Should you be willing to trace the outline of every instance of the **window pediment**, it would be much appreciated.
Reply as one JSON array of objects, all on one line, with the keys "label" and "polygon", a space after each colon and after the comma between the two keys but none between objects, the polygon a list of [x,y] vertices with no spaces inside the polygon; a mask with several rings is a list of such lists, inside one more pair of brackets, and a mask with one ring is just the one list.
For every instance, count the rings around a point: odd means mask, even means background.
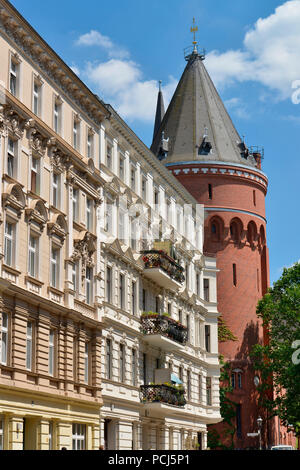
[{"label": "window pediment", "polygon": [[6,191],[2,193],[3,204],[5,207],[9,206],[13,208],[18,214],[19,218],[21,214],[21,213],[24,209],[26,205],[26,201],[24,193],[21,186],[18,184],[12,184],[7,187]]}]

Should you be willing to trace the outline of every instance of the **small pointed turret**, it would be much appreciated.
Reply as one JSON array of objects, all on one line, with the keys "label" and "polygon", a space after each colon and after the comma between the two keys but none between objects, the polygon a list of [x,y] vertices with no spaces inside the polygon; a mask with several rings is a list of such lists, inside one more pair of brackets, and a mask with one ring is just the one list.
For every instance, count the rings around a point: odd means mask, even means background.
[{"label": "small pointed turret", "polygon": [[162,83],[160,79],[159,84],[159,89],[157,103],[156,113],[154,129],[153,138],[153,142],[159,129],[162,121],[165,114],[164,102],[163,97],[161,85]]}]

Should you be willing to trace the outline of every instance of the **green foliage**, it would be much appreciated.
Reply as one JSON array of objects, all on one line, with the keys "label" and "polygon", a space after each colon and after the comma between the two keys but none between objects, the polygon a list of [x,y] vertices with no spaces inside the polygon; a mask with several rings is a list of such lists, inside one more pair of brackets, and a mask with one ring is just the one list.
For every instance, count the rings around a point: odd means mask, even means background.
[{"label": "green foliage", "polygon": [[[298,342],[298,352],[293,345],[295,341],[300,340],[300,263],[296,263],[293,267],[284,270],[281,277],[258,304],[257,314],[262,320],[269,333],[269,341],[267,345],[257,345],[253,348],[252,355],[256,369],[260,371],[261,377],[261,384],[259,388],[261,405],[268,409],[271,416],[278,415],[284,425],[291,425],[298,438],[300,434],[300,365],[299,361],[300,347]],[[273,384],[274,393],[271,392]]]}]

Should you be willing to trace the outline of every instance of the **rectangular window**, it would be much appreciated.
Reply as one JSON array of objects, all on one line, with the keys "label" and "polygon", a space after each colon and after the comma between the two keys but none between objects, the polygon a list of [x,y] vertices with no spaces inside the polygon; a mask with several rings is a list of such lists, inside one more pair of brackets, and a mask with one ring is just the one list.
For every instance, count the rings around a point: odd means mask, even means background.
[{"label": "rectangular window", "polygon": [[138,221],[135,217],[131,216],[130,217],[130,244],[131,248],[135,251],[137,250],[137,243],[138,225]]},{"label": "rectangular window", "polygon": [[170,302],[169,301],[167,308],[168,314],[171,318],[172,314],[172,306]]},{"label": "rectangular window", "polygon": [[187,341],[189,342],[191,340],[190,331],[190,315],[186,315],[186,319],[187,333]]},{"label": "rectangular window", "polygon": [[84,362],[84,379],[85,383],[89,383],[89,348],[90,350],[89,344],[87,341],[85,344]]},{"label": "rectangular window", "polygon": [[179,375],[179,379],[183,382],[183,369],[180,365],[178,375]]},{"label": "rectangular window", "polygon": [[54,103],[53,116],[53,124],[54,130],[57,134],[61,134],[62,120],[62,104],[57,98]]},{"label": "rectangular window", "polygon": [[10,93],[15,96],[17,96],[18,92],[18,81],[19,69],[19,65],[15,60],[11,59],[10,66]]},{"label": "rectangular window", "polygon": [[74,423],[72,426],[72,450],[85,450],[85,444],[86,426],[82,424]]},{"label": "rectangular window", "polygon": [[257,191],[253,190],[253,203],[255,207],[256,205],[256,192]]},{"label": "rectangular window", "polygon": [[112,169],[112,146],[109,144],[107,144],[106,149],[106,164],[109,169]]},{"label": "rectangular window", "polygon": [[0,451],[3,450],[4,446],[3,440],[4,442],[3,430],[4,426],[3,419],[0,415]]},{"label": "rectangular window", "polygon": [[155,299],[155,312],[159,314],[160,312],[160,300],[158,296],[156,296]]},{"label": "rectangular window", "polygon": [[136,315],[136,283],[134,280],[132,283],[132,293],[131,291],[132,297],[132,303],[131,308],[132,306],[132,315]]},{"label": "rectangular window", "polygon": [[38,81],[34,80],[33,91],[33,112],[38,116],[42,115],[41,114],[41,95],[42,87],[40,83]]},{"label": "rectangular window", "polygon": [[236,286],[237,286],[237,273],[236,264],[233,264],[233,285]]},{"label": "rectangular window", "polygon": [[136,190],[135,183],[135,178],[136,172],[134,168],[131,168],[130,184],[132,190],[134,191]]},{"label": "rectangular window", "polygon": [[80,148],[80,122],[74,118],[73,125],[73,145],[74,149],[79,150]]},{"label": "rectangular window", "polygon": [[55,334],[54,330],[50,330],[49,337],[49,375],[53,376],[54,374],[55,355]]},{"label": "rectangular window", "polygon": [[141,190],[143,200],[146,201],[147,199],[147,181],[145,177],[142,177],[142,192]]},{"label": "rectangular window", "polygon": [[93,200],[89,198],[86,198],[86,226],[88,231],[92,232],[93,230]]},{"label": "rectangular window", "polygon": [[189,270],[190,266],[187,262],[186,264],[185,269],[186,284],[186,288],[189,289]]},{"label": "rectangular window", "polygon": [[209,199],[212,199],[213,195],[212,189],[212,185],[210,184],[208,184],[208,191]]},{"label": "rectangular window", "polygon": [[72,198],[73,208],[73,221],[78,221],[79,217],[79,191],[77,188],[73,188],[73,194]]},{"label": "rectangular window", "polygon": [[105,231],[109,233],[112,233],[113,225],[113,205],[111,201],[107,200],[105,206]]},{"label": "rectangular window", "polygon": [[147,383],[147,357],[146,353],[143,353],[143,382],[145,386]]},{"label": "rectangular window", "polygon": [[238,438],[242,438],[242,431],[241,414],[241,404],[237,404],[236,407],[236,422],[237,436]]},{"label": "rectangular window", "polygon": [[206,402],[208,406],[210,406],[212,405],[212,401],[211,384],[211,377],[207,377],[206,380]]},{"label": "rectangular window", "polygon": [[75,296],[76,296],[78,289],[78,271],[79,267],[78,262],[72,264],[72,278],[73,288],[75,292]]},{"label": "rectangular window", "polygon": [[4,261],[6,265],[10,266],[14,266],[15,264],[15,249],[16,245],[15,240],[16,232],[16,228],[15,224],[9,223],[11,222],[6,221],[5,228],[5,233],[4,254]]},{"label": "rectangular window", "polygon": [[93,158],[94,156],[94,135],[90,132],[88,132],[87,141],[87,158]]},{"label": "rectangular window", "polygon": [[112,299],[112,269],[109,267],[107,267],[106,272],[106,298],[107,302],[111,303]]},{"label": "rectangular window", "polygon": [[125,278],[123,274],[120,274],[119,279],[119,305],[121,309],[124,309],[125,299]]},{"label": "rectangular window", "polygon": [[125,380],[125,373],[124,375],[125,369],[125,360],[124,349],[124,345],[122,344],[120,344],[119,359],[119,379],[122,384]]},{"label": "rectangular window", "polygon": [[40,159],[38,158],[32,157],[31,162],[31,191],[37,194],[41,193],[40,192]]},{"label": "rectangular window", "polygon": [[210,298],[209,279],[203,279],[204,298],[205,301],[208,302],[210,301]]},{"label": "rectangular window", "polygon": [[28,370],[32,370],[33,362],[33,323],[31,322],[27,322],[26,339],[26,367]]},{"label": "rectangular window", "polygon": [[60,278],[59,280],[60,268],[60,249],[56,246],[52,244],[51,251],[50,267],[51,275],[50,283],[52,287],[59,288],[59,284]]},{"label": "rectangular window", "polygon": [[29,269],[28,269],[30,276],[35,277],[39,276],[38,275],[38,248],[39,242],[38,238],[32,235],[30,235],[29,242]]},{"label": "rectangular window", "polygon": [[188,369],[187,374],[187,399],[190,400],[191,400],[191,373]]},{"label": "rectangular window", "polygon": [[242,374],[239,372],[237,376],[238,378],[238,388],[241,389],[242,389]]},{"label": "rectangular window", "polygon": [[196,275],[196,292],[197,296],[201,297],[200,296],[200,275],[198,272]]},{"label": "rectangular window", "polygon": [[1,331],[1,364],[6,365],[7,365],[8,357],[8,316],[7,314],[3,312],[2,314]]},{"label": "rectangular window", "polygon": [[132,349],[132,385],[135,386],[136,384],[136,378],[137,380],[136,373],[136,350],[134,349]]},{"label": "rectangular window", "polygon": [[124,157],[120,152],[119,154],[119,178],[122,180],[124,180],[125,176],[125,161]]},{"label": "rectangular window", "polygon": [[111,341],[112,340],[108,339],[106,341],[106,378],[108,379],[112,379],[112,356],[111,345]]},{"label": "rectangular window", "polygon": [[17,143],[13,140],[10,138],[8,138],[7,158],[7,174],[12,178],[16,177],[16,165],[17,167],[16,161]]},{"label": "rectangular window", "polygon": [[55,173],[53,173],[52,176],[52,202],[53,206],[59,209],[60,209],[61,191],[61,179],[59,174]]},{"label": "rectangular window", "polygon": [[211,344],[210,329],[210,325],[205,325],[205,348],[207,352],[211,352]]},{"label": "rectangular window", "polygon": [[181,308],[178,312],[178,317],[179,323],[183,324],[182,323],[182,311]]},{"label": "rectangular window", "polygon": [[142,291],[142,307],[143,311],[146,311],[147,302],[146,301],[146,291],[144,288]]},{"label": "rectangular window", "polygon": [[[155,206],[158,206],[159,202],[159,191],[160,190],[156,189],[154,191],[154,202]],[[156,209],[157,211],[157,208]]]},{"label": "rectangular window", "polygon": [[86,303],[88,304],[92,304],[93,302],[93,269],[90,267],[86,267]]},{"label": "rectangular window", "polygon": [[199,398],[199,403],[202,403],[202,378],[201,374],[199,374],[198,378],[198,382]]},{"label": "rectangular window", "polygon": [[231,375],[231,386],[234,390],[236,387],[235,372],[232,372]]}]

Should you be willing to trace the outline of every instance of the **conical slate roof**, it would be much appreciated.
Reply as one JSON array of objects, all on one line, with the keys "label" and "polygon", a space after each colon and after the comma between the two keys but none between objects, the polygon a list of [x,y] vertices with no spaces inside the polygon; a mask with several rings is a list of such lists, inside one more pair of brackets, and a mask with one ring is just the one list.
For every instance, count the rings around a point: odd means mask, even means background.
[{"label": "conical slate roof", "polygon": [[165,112],[163,96],[161,88],[161,80],[159,83],[159,89],[157,103],[156,113],[154,129],[153,138],[153,142],[162,122]]},{"label": "conical slate roof", "polygon": [[163,120],[151,146],[151,150],[158,156],[163,130],[165,139],[169,138],[169,150],[168,155],[164,162],[165,164],[178,162],[197,161],[217,161],[256,166],[256,162],[251,156],[246,159],[245,147],[229,116],[221,99],[203,63],[203,57],[195,48],[193,53],[189,56],[187,65],[171,101]]}]

